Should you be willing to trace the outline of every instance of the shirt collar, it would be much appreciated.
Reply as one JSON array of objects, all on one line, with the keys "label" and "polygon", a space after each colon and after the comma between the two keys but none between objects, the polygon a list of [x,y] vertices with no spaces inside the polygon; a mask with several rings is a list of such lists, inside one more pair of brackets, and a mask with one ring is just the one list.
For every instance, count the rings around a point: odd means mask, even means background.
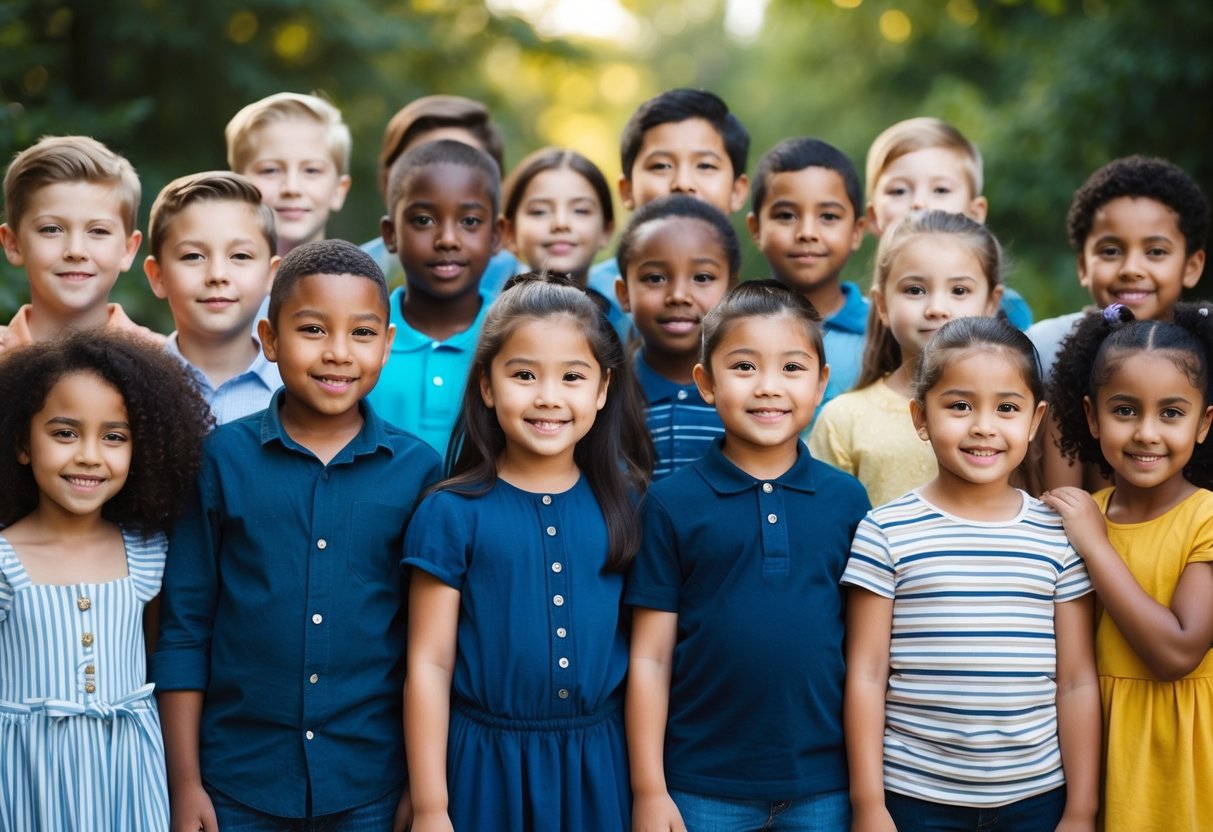
[{"label": "shirt collar", "polygon": [[[759,480],[739,468],[724,456],[722,449],[725,438],[719,438],[713,441],[705,455],[694,467],[713,490],[720,494],[740,493],[758,487],[768,480]],[[816,492],[812,468],[812,458],[807,448],[802,442],[797,442],[797,459],[792,467],[777,479],[768,481],[783,487],[809,493]]]},{"label": "shirt collar", "polygon": [[[281,379],[276,366],[265,357],[260,340],[255,333],[251,336],[257,347],[257,354],[251,364],[242,373],[235,375],[233,379],[242,377],[249,374],[253,374],[263,383],[267,390],[273,391],[281,387]],[[167,352],[177,357],[182,363],[207,389],[211,389],[210,382],[202,371],[190,362],[180,351],[178,336],[178,332],[174,331],[167,338],[165,348]]]},{"label": "shirt collar", "polygon": [[858,334],[865,334],[869,307],[869,303],[855,283],[849,282],[843,282],[839,284],[845,298],[843,306],[823,322],[826,329],[835,329]]},{"label": "shirt collar", "polygon": [[[354,457],[373,453],[381,448],[394,455],[394,449],[387,436],[386,424],[376,413],[367,400],[363,398],[358,406],[364,421],[358,433],[328,464],[351,462]],[[289,436],[282,424],[280,410],[286,392],[285,388],[279,388],[273,395],[267,409],[262,413],[260,439],[263,446],[276,441],[290,450],[308,454],[312,453]]]},{"label": "shirt collar", "polygon": [[684,385],[671,381],[658,373],[645,361],[643,350],[636,353],[635,362],[636,376],[645,395],[647,403],[651,403],[666,399],[675,398],[679,392],[685,390],[693,394],[696,399],[700,399],[697,386],[693,383]]},{"label": "shirt collar", "polygon": [[[408,352],[429,347],[436,343],[435,339],[413,328],[404,318],[401,306],[404,295],[404,287],[399,287],[392,292],[389,300],[390,310],[390,321],[397,328],[391,352]],[[471,350],[475,348],[483,321],[492,302],[482,289],[480,293],[481,305],[476,317],[468,328],[438,343],[446,347]]]}]

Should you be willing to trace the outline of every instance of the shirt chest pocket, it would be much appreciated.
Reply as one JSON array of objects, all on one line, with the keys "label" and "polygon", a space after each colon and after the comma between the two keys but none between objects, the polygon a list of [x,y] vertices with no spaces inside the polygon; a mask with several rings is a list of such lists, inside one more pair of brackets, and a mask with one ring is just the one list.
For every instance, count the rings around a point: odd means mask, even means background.
[{"label": "shirt chest pocket", "polygon": [[403,556],[403,538],[409,516],[407,508],[397,505],[369,502],[354,502],[351,507],[351,543],[347,548],[347,561],[350,571],[364,583],[384,582],[400,570],[400,562]]}]

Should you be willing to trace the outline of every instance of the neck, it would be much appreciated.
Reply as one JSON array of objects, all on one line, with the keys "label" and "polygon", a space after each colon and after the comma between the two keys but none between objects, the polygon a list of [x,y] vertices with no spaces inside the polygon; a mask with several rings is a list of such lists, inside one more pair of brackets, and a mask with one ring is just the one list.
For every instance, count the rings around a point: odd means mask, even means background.
[{"label": "neck", "polygon": [[283,429],[292,440],[310,451],[325,465],[358,434],[364,422],[360,408],[356,406],[339,414],[321,414],[304,407],[294,400],[288,391],[283,398],[280,414]]},{"label": "neck", "polygon": [[545,491],[559,493],[567,490],[575,485],[580,475],[580,471],[573,459],[573,449],[553,456],[540,456],[524,454],[507,441],[506,449],[497,460],[497,474],[499,478],[516,487],[526,491],[541,492]]},{"label": "neck", "polygon": [[912,391],[911,380],[916,371],[918,358],[916,357],[907,360],[887,377],[886,382],[891,389],[908,399],[913,397]]},{"label": "neck", "polygon": [[1115,489],[1108,503],[1107,514],[1108,519],[1122,523],[1139,523],[1154,519],[1169,511],[1196,491],[1197,487],[1181,476],[1175,476],[1155,486],[1147,488],[1139,488],[1125,482],[1121,476],[1115,476]]},{"label": "neck", "polygon": [[922,495],[938,507],[961,518],[984,522],[994,522],[1008,520],[1016,516],[1023,506],[1023,499],[1019,491],[1004,480],[990,483],[973,483],[955,476],[941,469],[937,477],[921,489]]},{"label": "neck", "polygon": [[841,288],[839,281],[837,277],[815,287],[802,292],[801,295],[812,304],[823,320],[830,317],[842,308],[845,302],[845,295]]},{"label": "neck", "polygon": [[97,306],[78,313],[66,314],[57,314],[32,302],[29,312],[28,323],[31,334],[36,342],[52,338],[69,329],[80,329],[106,326],[109,320],[109,305],[103,302]]},{"label": "neck", "polygon": [[472,287],[467,291],[453,298],[436,298],[409,285],[401,304],[401,312],[406,322],[416,330],[436,340],[444,340],[468,329],[474,322],[481,308],[482,300],[477,287]]},{"label": "neck", "polygon": [[697,362],[697,357],[693,354],[671,353],[652,349],[649,345],[645,345],[642,350],[642,355],[646,363],[659,375],[671,382],[682,385],[693,383],[692,371]]},{"label": "neck", "polygon": [[66,543],[89,541],[112,531],[114,524],[103,517],[101,509],[85,514],[76,514],[65,510],[42,496],[37,507],[21,521],[29,529],[35,529]]},{"label": "neck", "polygon": [[764,446],[745,443],[726,432],[722,452],[726,458],[744,472],[758,480],[773,480],[785,474],[796,462],[798,452],[799,436],[793,437],[784,442],[771,446]]},{"label": "neck", "polygon": [[189,362],[206,376],[212,387],[217,388],[226,381],[248,370],[260,352],[260,347],[245,329],[232,336],[213,338],[201,337],[178,330],[177,343],[179,351]]}]

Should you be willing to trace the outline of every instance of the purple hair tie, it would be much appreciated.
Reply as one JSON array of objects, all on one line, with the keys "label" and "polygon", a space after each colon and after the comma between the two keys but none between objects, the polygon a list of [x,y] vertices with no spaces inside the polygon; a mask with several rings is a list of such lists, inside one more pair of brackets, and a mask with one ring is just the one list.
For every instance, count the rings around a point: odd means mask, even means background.
[{"label": "purple hair tie", "polygon": [[1102,314],[1104,321],[1110,326],[1114,328],[1134,320],[1134,316],[1131,310],[1123,304],[1117,303],[1113,303],[1103,309]]}]

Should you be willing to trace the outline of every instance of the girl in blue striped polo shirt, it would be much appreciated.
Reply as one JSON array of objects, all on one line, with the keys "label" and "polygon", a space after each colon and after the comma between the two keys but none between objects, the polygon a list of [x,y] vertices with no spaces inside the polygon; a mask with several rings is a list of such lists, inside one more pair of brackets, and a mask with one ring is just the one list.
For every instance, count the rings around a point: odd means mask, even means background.
[{"label": "girl in blue striped polo shirt", "polygon": [[930,483],[870,512],[858,528],[842,583],[850,585],[847,622],[846,734],[855,832],[874,830],[961,829],[1044,831],[1094,829],[1099,772],[1100,714],[1092,635],[1093,597],[1084,564],[1068,541],[1059,515],[1009,483],[1046,411],[1036,356],[1027,337],[1003,320],[973,317],[951,321],[933,336],[922,356],[910,409],[918,436],[931,443],[940,472]]}]

